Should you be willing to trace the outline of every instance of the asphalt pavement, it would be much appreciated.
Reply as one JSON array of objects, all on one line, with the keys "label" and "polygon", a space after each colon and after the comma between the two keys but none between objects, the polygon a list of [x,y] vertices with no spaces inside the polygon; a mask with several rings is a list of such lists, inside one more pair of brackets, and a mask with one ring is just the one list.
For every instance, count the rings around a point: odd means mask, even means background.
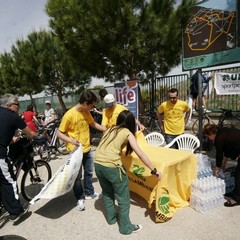
[{"label": "asphalt pavement", "polygon": [[[120,240],[124,239],[135,240],[157,240],[161,239],[170,240],[223,240],[227,239],[236,240],[240,240],[240,229],[239,224],[240,210],[240,206],[229,208],[223,206],[210,212],[204,214],[197,212],[190,207],[182,208],[175,214],[171,220],[165,223],[155,223],[154,209],[149,209],[146,201],[137,195],[131,192],[131,202],[130,217],[133,224],[142,224],[144,228],[140,232],[129,235],[123,235],[119,233],[118,224],[108,225],[104,217],[102,200],[86,200],[86,211],[78,211],[76,205],[76,200],[71,190],[70,192],[58,198],[47,200],[41,199],[31,206],[29,212],[18,223],[14,224],[8,220],[7,212],[0,216],[0,236],[7,235],[17,235],[29,240],[46,240],[50,239],[67,240],[87,240],[91,239],[96,240]],[[51,161],[50,164],[54,173],[64,162],[67,156],[60,156],[56,159]],[[102,192],[99,183],[94,174],[93,184],[97,192]]]}]

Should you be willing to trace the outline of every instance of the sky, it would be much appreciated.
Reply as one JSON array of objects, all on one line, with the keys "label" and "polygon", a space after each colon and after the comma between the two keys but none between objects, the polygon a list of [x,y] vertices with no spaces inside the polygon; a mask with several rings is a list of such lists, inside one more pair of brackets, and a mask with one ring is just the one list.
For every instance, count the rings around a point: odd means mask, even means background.
[{"label": "sky", "polygon": [[49,17],[45,12],[44,7],[48,0],[0,0],[0,53],[3,53],[4,51],[11,52],[11,46],[16,43],[17,39],[23,39],[27,38],[27,35],[33,31],[38,31],[42,29],[48,30],[48,23]]},{"label": "sky", "polygon": [[[45,5],[47,2],[47,0],[0,0],[0,54],[5,51],[10,52],[11,50],[11,46],[16,43],[17,39],[26,39],[28,34],[34,31],[38,31],[42,29],[48,30],[48,24],[49,18],[45,11]],[[179,74],[183,73],[181,65],[173,69],[168,75],[172,75]],[[98,84],[104,85],[104,81],[97,80],[97,82],[94,80],[91,85],[100,85]]]}]

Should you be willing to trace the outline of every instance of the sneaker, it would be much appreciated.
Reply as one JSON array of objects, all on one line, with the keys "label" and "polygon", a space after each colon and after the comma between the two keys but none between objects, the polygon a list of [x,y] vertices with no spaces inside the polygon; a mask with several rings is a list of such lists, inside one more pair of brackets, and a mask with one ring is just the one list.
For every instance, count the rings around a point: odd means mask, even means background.
[{"label": "sneaker", "polygon": [[9,215],[9,220],[13,222],[17,222],[22,216],[28,212],[30,205],[29,204],[25,207],[24,208],[23,212],[18,215],[14,215],[14,214]]},{"label": "sneaker", "polygon": [[205,109],[206,114],[207,113],[210,113],[211,111],[212,110]]},{"label": "sneaker", "polygon": [[102,194],[97,193],[95,192],[94,194],[90,195],[85,195],[85,199],[88,200],[93,200],[102,199]]},{"label": "sneaker", "polygon": [[142,230],[143,228],[143,226],[139,224],[138,225],[134,225],[134,230],[131,232],[136,233]]},{"label": "sneaker", "polygon": [[81,211],[85,210],[85,203],[84,199],[80,199],[79,201],[78,199],[77,206],[78,210]]}]

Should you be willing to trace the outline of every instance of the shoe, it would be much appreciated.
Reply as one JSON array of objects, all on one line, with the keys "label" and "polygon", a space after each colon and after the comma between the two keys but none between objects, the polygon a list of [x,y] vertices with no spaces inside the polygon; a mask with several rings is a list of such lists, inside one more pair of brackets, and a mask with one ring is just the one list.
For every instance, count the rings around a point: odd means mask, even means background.
[{"label": "shoe", "polygon": [[[225,205],[223,206],[228,207],[232,207],[240,205],[240,203],[238,202],[232,203],[231,200],[229,200],[223,204]],[[235,200],[234,199],[234,201],[235,201]]]},{"label": "shoe", "polygon": [[24,208],[23,212],[18,215],[14,215],[14,214],[9,215],[9,220],[13,222],[17,222],[22,216],[28,212],[30,205],[29,204],[25,207]]},{"label": "shoe", "polygon": [[196,113],[196,110],[194,109],[193,108],[192,113]]},{"label": "shoe", "polygon": [[134,230],[131,232],[136,233],[142,230],[143,228],[143,226],[139,224],[138,225],[134,225]]},{"label": "shoe", "polygon": [[102,199],[102,194],[97,193],[95,192],[94,194],[90,195],[85,195],[85,199],[88,200],[93,200]]},{"label": "shoe", "polygon": [[207,109],[206,109],[204,110],[206,113],[210,113],[212,111]]},{"label": "shoe", "polygon": [[78,199],[77,206],[78,210],[81,211],[85,210],[85,203],[84,199],[80,199],[79,201]]}]

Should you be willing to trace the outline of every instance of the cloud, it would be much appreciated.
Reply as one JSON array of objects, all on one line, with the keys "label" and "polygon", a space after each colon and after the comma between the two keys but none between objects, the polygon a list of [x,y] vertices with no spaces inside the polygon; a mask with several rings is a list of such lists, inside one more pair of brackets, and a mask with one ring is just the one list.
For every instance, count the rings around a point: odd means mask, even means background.
[{"label": "cloud", "polygon": [[48,29],[48,22],[49,18],[45,11],[45,5],[47,2],[47,0],[20,0],[22,1],[16,0],[1,0],[0,5],[0,53],[5,51],[9,52],[11,50],[11,46],[19,39],[26,38],[27,35],[33,31],[38,31],[41,29]]}]

